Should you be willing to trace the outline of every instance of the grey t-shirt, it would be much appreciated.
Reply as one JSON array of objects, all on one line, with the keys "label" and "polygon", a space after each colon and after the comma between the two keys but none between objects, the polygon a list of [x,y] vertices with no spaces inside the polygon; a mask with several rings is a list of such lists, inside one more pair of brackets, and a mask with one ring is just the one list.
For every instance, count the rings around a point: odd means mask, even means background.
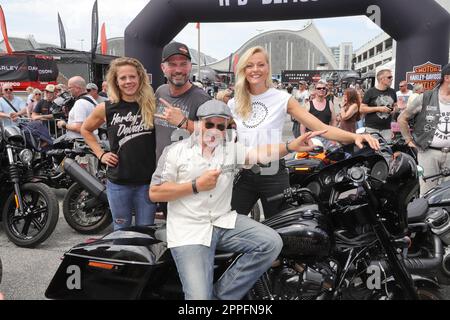
[{"label": "grey t-shirt", "polygon": [[[169,86],[166,84],[159,87],[155,93],[157,101],[157,107],[156,114],[163,114],[165,105],[160,102],[158,98],[162,98],[174,106],[179,107],[182,111],[190,120],[195,121],[199,119],[196,117],[197,110],[202,104],[211,99],[211,98],[205,91],[194,85],[186,92],[183,95],[176,97],[170,95]],[[189,136],[190,134],[184,130],[177,129],[177,127],[171,125],[166,121],[155,117],[156,147],[156,162],[163,152],[165,147],[175,141],[179,141],[181,136]]]}]

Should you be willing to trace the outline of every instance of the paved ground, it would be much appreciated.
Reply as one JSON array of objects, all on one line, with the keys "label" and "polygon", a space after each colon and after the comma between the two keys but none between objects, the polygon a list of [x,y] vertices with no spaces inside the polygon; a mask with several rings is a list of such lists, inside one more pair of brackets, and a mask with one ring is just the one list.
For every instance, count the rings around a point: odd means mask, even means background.
[{"label": "paved ground", "polygon": [[[44,293],[59,265],[64,252],[75,245],[83,242],[93,236],[84,236],[77,233],[72,229],[68,225],[65,221],[61,209],[58,224],[54,232],[45,243],[34,249],[25,249],[17,247],[9,241],[0,226],[0,256],[3,262],[3,280],[0,286],[0,292],[4,293],[7,299],[19,299],[34,300],[45,299]],[[291,125],[287,117],[286,128],[284,132],[285,137],[289,137]],[[446,287],[443,291],[444,296],[450,300],[450,287]],[[61,200],[64,195],[64,191],[57,191],[58,196]],[[108,232],[112,229],[107,229],[104,233]]]}]

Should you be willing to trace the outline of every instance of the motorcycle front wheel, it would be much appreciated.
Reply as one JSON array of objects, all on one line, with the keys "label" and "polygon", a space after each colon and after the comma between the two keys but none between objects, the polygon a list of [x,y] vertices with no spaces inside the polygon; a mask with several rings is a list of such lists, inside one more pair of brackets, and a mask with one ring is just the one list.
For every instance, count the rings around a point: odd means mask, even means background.
[{"label": "motorcycle front wheel", "polygon": [[21,186],[22,199],[24,212],[21,214],[17,206],[14,191],[7,199],[3,208],[2,219],[3,227],[10,241],[18,246],[32,248],[45,241],[51,234],[55,228],[59,217],[59,208],[57,199],[55,194],[47,185],[40,183],[28,183]]},{"label": "motorcycle front wheel", "polygon": [[63,213],[66,221],[74,230],[82,234],[96,234],[102,231],[112,223],[112,216],[108,204],[99,201],[92,196],[77,183],[74,183],[68,190],[63,202]]}]

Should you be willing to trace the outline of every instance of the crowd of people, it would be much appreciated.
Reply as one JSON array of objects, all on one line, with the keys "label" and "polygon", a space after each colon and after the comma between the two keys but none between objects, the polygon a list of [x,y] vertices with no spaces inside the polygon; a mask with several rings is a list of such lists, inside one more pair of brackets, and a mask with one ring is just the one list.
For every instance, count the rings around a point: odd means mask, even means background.
[{"label": "crowd of people", "polygon": [[[282,247],[281,238],[275,231],[249,218],[248,214],[258,200],[262,202],[266,219],[283,210],[283,201],[268,202],[266,198],[283,192],[289,185],[288,175],[284,169],[283,157],[290,153],[312,150],[312,137],[335,143],[354,143],[360,147],[367,142],[374,150],[379,148],[378,140],[367,134],[355,134],[358,124],[365,120],[366,133],[379,132],[388,142],[401,131],[410,146],[422,148],[418,161],[429,163],[425,170],[435,170],[449,162],[450,143],[440,133],[442,123],[450,118],[450,66],[445,66],[441,84],[432,92],[423,94],[419,85],[410,91],[406,82],[402,80],[399,93],[391,89],[393,76],[391,70],[381,70],[377,75],[378,84],[365,92],[357,85],[339,93],[332,81],[319,81],[312,86],[302,80],[295,91],[276,88],[272,81],[270,60],[267,51],[261,47],[250,48],[240,58],[236,68],[236,83],[228,89],[219,91],[214,97],[189,80],[192,69],[191,57],[186,44],[173,42],[164,47],[161,59],[161,69],[168,82],[153,91],[144,67],[137,59],[120,57],[112,62],[100,93],[98,86],[78,76],[69,79],[67,89],[62,85],[47,85],[44,92],[30,88],[28,101],[15,97],[13,87],[7,84],[2,87],[3,96],[0,100],[0,119],[6,125],[11,125],[21,116],[27,116],[36,121],[52,120],[51,107],[56,97],[66,90],[77,100],[64,120],[58,120],[57,127],[67,130],[67,139],[83,138],[99,161],[107,165],[107,193],[115,230],[131,226],[134,212],[136,225],[153,225],[158,208],[164,212],[167,222],[167,241],[179,273],[186,299],[240,299],[276,258]],[[216,249],[242,253],[241,258],[213,285],[214,253]],[[293,120],[293,139],[285,141],[282,133],[287,114]],[[101,126],[106,126],[110,149],[103,150],[96,133]],[[412,134],[408,127],[408,120],[418,114]]]}]

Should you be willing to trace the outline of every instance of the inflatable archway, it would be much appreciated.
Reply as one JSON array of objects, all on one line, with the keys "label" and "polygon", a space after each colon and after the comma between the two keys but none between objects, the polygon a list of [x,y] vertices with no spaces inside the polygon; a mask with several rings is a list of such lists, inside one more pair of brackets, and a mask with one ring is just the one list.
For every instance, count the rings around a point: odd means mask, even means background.
[{"label": "inflatable archway", "polygon": [[434,64],[443,65],[449,62],[450,14],[433,0],[293,0],[151,0],[148,4],[131,23],[125,31],[125,54],[140,60],[152,76],[153,87],[157,88],[164,80],[160,67],[162,48],[168,43],[190,22],[237,22],[287,20],[362,15],[368,16],[397,41],[396,72],[396,79],[404,79],[407,72],[412,71],[414,66],[422,65],[429,61]]}]

